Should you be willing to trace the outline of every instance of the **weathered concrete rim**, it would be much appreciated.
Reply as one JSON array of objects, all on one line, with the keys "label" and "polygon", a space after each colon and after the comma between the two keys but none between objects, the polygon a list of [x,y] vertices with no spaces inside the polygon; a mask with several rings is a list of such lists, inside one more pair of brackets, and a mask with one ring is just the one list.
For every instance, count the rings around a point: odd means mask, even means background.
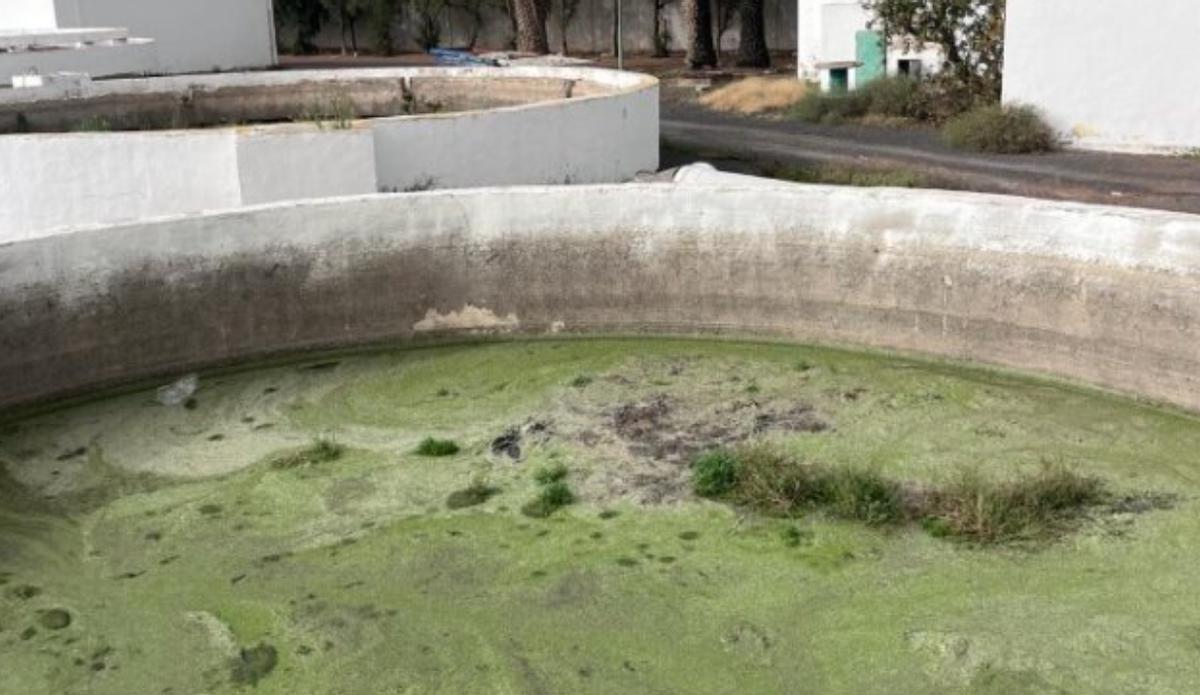
[{"label": "weathered concrete rim", "polygon": [[[214,91],[227,88],[282,87],[315,83],[348,84],[384,80],[433,78],[463,80],[511,80],[554,79],[589,83],[604,88],[602,92],[562,98],[538,100],[530,103],[454,112],[401,115],[351,119],[350,128],[364,127],[368,123],[378,123],[461,118],[480,113],[506,113],[545,108],[565,102],[587,102],[656,89],[660,81],[646,74],[601,68],[537,66],[481,67],[421,67],[315,70],[265,71],[153,77],[104,80],[91,83],[83,94],[71,96],[71,102],[83,105],[94,99],[123,96],[169,95],[183,97],[197,91]],[[257,133],[290,132],[318,129],[319,125],[311,123],[274,123],[190,128],[163,128],[150,131],[158,134],[180,135],[188,133],[232,131]],[[0,107],[34,106],[40,101],[61,99],[64,95],[52,88],[33,88],[17,90],[0,90]],[[79,138],[118,138],[145,131],[66,132],[47,133],[11,133],[0,135],[6,138],[74,137]]]},{"label": "weathered concrete rim", "polygon": [[177,216],[117,226],[81,228],[0,247],[0,406],[14,407],[167,374],[309,351],[367,345],[430,344],[467,338],[572,335],[719,335],[899,352],[1052,376],[1200,412],[1200,217],[1163,212],[1054,203],[981,194],[804,186],[730,186],[641,184],[473,190],[366,196],[252,207],[218,214]]}]

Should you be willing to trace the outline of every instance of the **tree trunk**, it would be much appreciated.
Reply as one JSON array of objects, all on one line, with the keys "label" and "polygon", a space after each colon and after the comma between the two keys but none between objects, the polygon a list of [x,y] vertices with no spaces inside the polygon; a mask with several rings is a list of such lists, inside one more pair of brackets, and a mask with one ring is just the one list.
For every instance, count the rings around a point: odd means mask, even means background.
[{"label": "tree trunk", "polygon": [[546,30],[545,11],[547,0],[514,0],[513,4],[517,29],[517,43],[516,47],[519,52],[530,53],[542,55],[549,53],[549,44]]},{"label": "tree trunk", "polygon": [[668,56],[668,49],[663,24],[663,0],[652,0],[653,4],[653,56],[661,58]]},{"label": "tree trunk", "polygon": [[737,65],[743,67],[766,68],[770,67],[770,57],[765,37],[764,0],[741,0],[739,7],[740,35]]},{"label": "tree trunk", "polygon": [[706,67],[716,67],[717,59],[713,44],[711,11],[710,0],[683,0],[683,10],[689,33],[686,61],[689,68],[694,69]]},{"label": "tree trunk", "polygon": [[567,34],[567,0],[558,0],[558,27],[560,35],[560,54],[564,56],[568,55]]}]

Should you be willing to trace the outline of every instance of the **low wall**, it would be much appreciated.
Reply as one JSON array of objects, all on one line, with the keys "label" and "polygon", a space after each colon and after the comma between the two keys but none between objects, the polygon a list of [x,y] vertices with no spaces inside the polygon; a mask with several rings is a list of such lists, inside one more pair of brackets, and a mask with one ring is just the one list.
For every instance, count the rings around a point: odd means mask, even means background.
[{"label": "low wall", "polygon": [[0,130],[58,128],[66,114],[103,127],[114,114],[140,114],[149,119],[202,116],[231,121],[278,118],[285,105],[294,115],[305,103],[276,103],[290,92],[350,98],[373,114],[411,101],[435,109],[476,108],[480,110],[380,117],[338,122],[307,122],[194,129],[10,134],[0,136],[0,242],[46,235],[63,226],[118,223],[157,215],[219,210],[266,202],[417,189],[493,185],[619,182],[658,168],[658,87],[655,79],[633,73],[583,68],[427,68],[227,74],[92,83],[83,98],[64,99],[48,90],[0,90]]},{"label": "low wall", "polygon": [[961,193],[799,186],[747,186],[653,183],[616,186],[485,189],[358,197],[272,206],[82,230],[0,246],[0,406],[12,406],[149,377],[165,378],[195,369],[294,351],[385,341],[399,343],[497,334],[717,333],[904,350],[1069,377],[1200,411],[1200,217]]}]

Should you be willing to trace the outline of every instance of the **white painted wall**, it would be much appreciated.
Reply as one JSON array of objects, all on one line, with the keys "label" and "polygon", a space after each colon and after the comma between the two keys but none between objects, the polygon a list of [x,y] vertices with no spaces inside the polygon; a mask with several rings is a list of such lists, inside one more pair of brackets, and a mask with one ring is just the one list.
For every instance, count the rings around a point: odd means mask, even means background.
[{"label": "white painted wall", "polygon": [[102,43],[83,47],[52,50],[25,50],[10,52],[0,52],[0,86],[12,85],[12,76],[31,72],[46,75],[57,72],[70,72],[85,73],[94,78],[147,74],[156,71],[159,63],[154,41],[132,39],[128,41]]},{"label": "white painted wall", "polygon": [[0,31],[11,30],[40,29],[40,30],[56,28],[55,0],[0,0]]},{"label": "white painted wall", "polygon": [[821,27],[822,31],[821,48],[819,54],[821,62],[836,62],[853,61],[857,58],[856,45],[856,33],[867,28],[870,20],[870,15],[858,1],[825,4],[821,9]]},{"label": "white painted wall", "polygon": [[56,0],[59,27],[121,26],[129,28],[134,35],[154,39],[158,45],[160,70],[169,73],[197,72],[268,67],[276,62],[271,0]]},{"label": "white painted wall", "polygon": [[[412,76],[423,74],[500,79],[507,77],[548,77],[585,80],[608,87],[609,93],[482,111],[356,121],[349,129],[290,124],[181,131],[0,135],[0,242],[48,234],[56,227],[121,221],[270,202],[427,187],[618,182],[658,168],[658,81],[635,73],[582,68],[518,68],[402,69],[264,72],[97,82],[87,87],[86,98],[142,92],[185,92],[193,89]],[[0,90],[0,103],[36,100],[38,90]]]},{"label": "white painted wall", "polygon": [[361,123],[352,128],[337,130],[320,130],[307,125],[265,127],[241,130],[236,139],[241,205],[249,205],[270,202],[378,192],[375,156],[375,139],[370,125]]},{"label": "white painted wall", "polygon": [[240,195],[234,130],[213,130],[188,132],[123,133],[119,138],[103,133],[14,136],[0,136],[0,242],[38,237],[47,229],[61,226],[128,221],[171,214],[187,210],[221,210],[240,205]]},{"label": "white painted wall", "polygon": [[1028,103],[1041,108],[1052,123],[1081,147],[1106,150],[1167,151],[1200,148],[1200,64],[1195,47],[1200,36],[1200,1],[1186,0],[1008,0],[1003,100],[1010,103]]}]

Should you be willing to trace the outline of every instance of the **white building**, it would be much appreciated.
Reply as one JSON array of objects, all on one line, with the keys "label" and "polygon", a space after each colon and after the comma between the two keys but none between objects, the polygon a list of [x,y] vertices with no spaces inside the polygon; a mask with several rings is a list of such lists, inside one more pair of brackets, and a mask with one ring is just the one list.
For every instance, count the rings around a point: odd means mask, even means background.
[{"label": "white building", "polygon": [[914,45],[900,37],[893,37],[885,52],[880,28],[872,26],[872,15],[862,5],[861,0],[798,0],[797,15],[797,74],[803,80],[820,80],[823,90],[848,91],[882,75],[926,75],[936,73],[941,67],[941,50],[935,45]]},{"label": "white building", "polygon": [[1026,103],[1039,107],[1053,124],[1079,146],[1093,149],[1164,152],[1200,149],[1200,60],[1196,49],[1200,31],[1200,0],[1008,0],[1003,93],[1006,103]]},{"label": "white building", "polygon": [[0,0],[0,84],[9,84],[12,76],[29,72],[50,73],[63,71],[87,73],[94,77],[128,74],[155,74],[262,68],[276,63],[272,0]]}]

